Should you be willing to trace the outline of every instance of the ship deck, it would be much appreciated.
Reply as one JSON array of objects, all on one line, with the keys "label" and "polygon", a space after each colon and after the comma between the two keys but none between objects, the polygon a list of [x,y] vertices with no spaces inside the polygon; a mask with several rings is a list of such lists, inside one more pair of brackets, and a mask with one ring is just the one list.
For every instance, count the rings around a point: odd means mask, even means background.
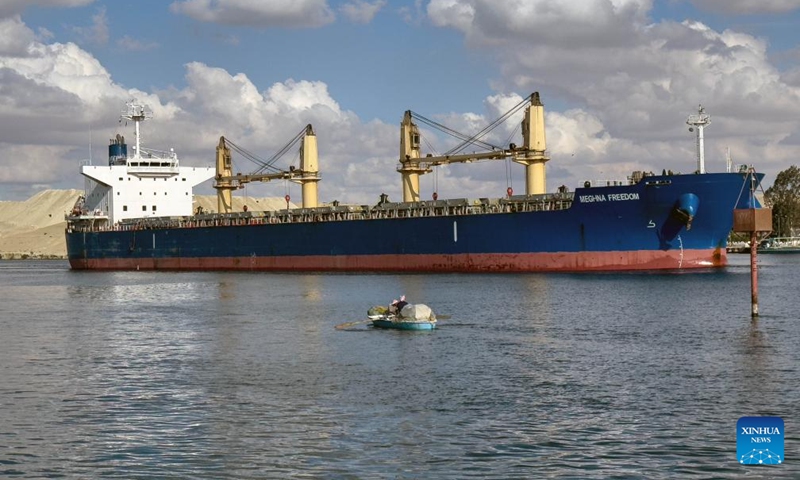
[{"label": "ship deck", "polygon": [[134,219],[127,219],[113,225],[104,224],[89,216],[71,217],[66,228],[68,232],[125,231],[131,230],[236,226],[240,225],[327,222],[418,217],[427,217],[543,211],[553,211],[569,209],[574,202],[574,192],[560,192],[558,193],[526,196],[522,195],[505,198],[454,199],[425,201],[410,203],[399,203],[387,202],[373,206],[365,205],[334,205],[315,208],[300,208],[271,211],[254,211],[227,213],[228,214],[211,213],[180,217],[154,217]]}]

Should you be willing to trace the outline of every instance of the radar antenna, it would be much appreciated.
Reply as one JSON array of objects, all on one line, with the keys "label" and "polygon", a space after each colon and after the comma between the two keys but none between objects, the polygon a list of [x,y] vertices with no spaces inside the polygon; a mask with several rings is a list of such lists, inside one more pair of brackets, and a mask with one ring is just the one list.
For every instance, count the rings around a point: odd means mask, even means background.
[{"label": "radar antenna", "polygon": [[153,117],[152,110],[148,107],[139,103],[134,99],[133,99],[126,103],[126,107],[121,114],[121,119],[131,120],[135,122],[135,150],[134,157],[139,158],[141,157],[140,150],[140,130],[139,126],[140,122],[151,119]]}]

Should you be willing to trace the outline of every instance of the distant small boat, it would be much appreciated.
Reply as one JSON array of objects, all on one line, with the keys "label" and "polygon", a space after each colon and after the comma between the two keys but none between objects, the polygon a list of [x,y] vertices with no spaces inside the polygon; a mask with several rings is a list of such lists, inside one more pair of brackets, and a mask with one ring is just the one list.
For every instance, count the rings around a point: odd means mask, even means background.
[{"label": "distant small boat", "polygon": [[800,237],[779,237],[777,238],[771,238],[764,241],[758,248],[758,253],[800,253]]},{"label": "distant small boat", "polygon": [[370,318],[374,327],[386,329],[409,330],[432,330],[436,328],[436,321],[424,320],[409,320],[399,319],[392,315],[372,315]]}]

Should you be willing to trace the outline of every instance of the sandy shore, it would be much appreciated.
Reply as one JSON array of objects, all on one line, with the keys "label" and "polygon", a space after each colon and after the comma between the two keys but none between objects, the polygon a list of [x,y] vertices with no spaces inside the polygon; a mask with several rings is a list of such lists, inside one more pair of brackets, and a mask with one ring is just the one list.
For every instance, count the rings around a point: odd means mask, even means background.
[{"label": "sandy shore", "polygon": [[[24,201],[0,201],[0,259],[23,259],[30,258],[61,259],[66,258],[66,246],[64,234],[66,227],[65,214],[71,210],[82,190],[45,190]],[[233,197],[233,207],[235,211],[241,211],[245,203],[251,211],[273,210],[287,207],[285,201],[279,197],[259,198]],[[217,203],[215,195],[195,195],[194,208],[201,206],[205,212],[217,211]]]}]

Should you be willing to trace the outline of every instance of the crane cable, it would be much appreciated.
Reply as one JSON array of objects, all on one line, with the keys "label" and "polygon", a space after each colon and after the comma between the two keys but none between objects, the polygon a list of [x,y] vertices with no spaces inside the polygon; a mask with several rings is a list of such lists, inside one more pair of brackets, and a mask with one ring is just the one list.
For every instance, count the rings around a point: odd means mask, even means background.
[{"label": "crane cable", "polygon": [[[412,111],[411,113],[412,117],[422,123],[442,132],[450,135],[463,141],[461,145],[472,143],[479,144],[484,148],[491,150],[497,149],[498,147],[489,143],[475,139],[474,137],[470,137],[435,121],[429,119]],[[444,154],[446,155],[450,154],[449,152]]]},{"label": "crane cable", "polygon": [[[507,157],[505,159],[506,180],[507,186],[507,191],[510,187],[513,192],[513,178],[511,169],[512,167],[511,161],[512,162],[511,158]],[[511,140],[521,129],[521,125],[518,124],[515,129],[511,132],[507,138],[505,143],[508,144]]]},{"label": "crane cable", "polygon": [[490,132],[506,121],[512,116],[525,107],[530,101],[531,96],[528,96],[511,109],[488,125],[482,130],[474,135],[471,139],[463,143],[457,147],[451,150],[452,153],[456,153],[461,151],[472,143],[472,139],[476,139],[482,137]]},{"label": "crane cable", "polygon": [[225,139],[226,144],[230,146],[236,152],[259,166],[258,170],[255,171],[254,174],[260,174],[265,172],[278,173],[284,171],[274,166],[275,162],[295,146],[303,137],[306,131],[305,126],[292,140],[266,161],[260,158],[255,154],[236,144],[228,138]]},{"label": "crane cable", "polygon": [[531,94],[504,114],[489,124],[476,134],[469,136],[456,131],[444,125],[429,119],[415,112],[411,111],[412,117],[429,126],[462,140],[462,143],[448,151],[443,155],[452,155],[462,151],[470,145],[478,145],[489,150],[502,150],[502,147],[491,144],[480,139],[506,121],[526,106],[531,101]]}]

